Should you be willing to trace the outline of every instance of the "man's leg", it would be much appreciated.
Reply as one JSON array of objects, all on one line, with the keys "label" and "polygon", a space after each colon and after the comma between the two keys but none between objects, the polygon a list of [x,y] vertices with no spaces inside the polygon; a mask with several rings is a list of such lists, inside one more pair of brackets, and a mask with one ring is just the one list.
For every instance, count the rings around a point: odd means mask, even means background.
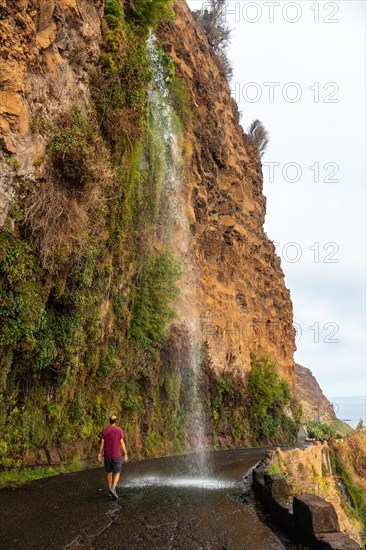
[{"label": "man's leg", "polygon": [[112,479],[113,475],[112,472],[106,472],[106,480],[107,488],[110,489],[111,489],[112,485]]},{"label": "man's leg", "polygon": [[[113,477],[112,492],[115,492],[120,476],[121,469],[122,465],[122,460],[120,457],[119,459],[115,459],[113,462]],[[118,498],[116,494],[115,496]]]},{"label": "man's leg", "polygon": [[113,487],[117,487],[118,482],[120,477],[120,472],[115,472],[113,475]]}]

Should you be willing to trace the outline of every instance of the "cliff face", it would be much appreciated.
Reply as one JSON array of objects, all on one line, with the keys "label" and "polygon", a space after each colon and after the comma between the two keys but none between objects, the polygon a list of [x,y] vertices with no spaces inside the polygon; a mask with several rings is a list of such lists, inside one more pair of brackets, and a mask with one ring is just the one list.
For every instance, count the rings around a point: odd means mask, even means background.
[{"label": "cliff face", "polygon": [[[187,287],[186,314],[199,316],[201,336],[208,341],[213,362],[217,369],[249,369],[251,352],[256,349],[269,354],[288,377],[293,378],[294,330],[292,326],[292,306],[289,293],[285,286],[283,273],[273,244],[264,233],[265,199],[262,193],[262,175],[260,157],[244,135],[238,120],[238,112],[225,78],[221,75],[203,30],[195,21],[184,1],[175,3],[175,19],[173,23],[163,26],[159,33],[164,47],[174,61],[177,73],[185,79],[194,111],[193,126],[186,139],[188,143],[185,164],[185,173],[193,262],[190,267],[197,285]],[[15,196],[16,176],[23,175],[33,181],[41,174],[36,162],[45,155],[46,139],[33,129],[41,110],[43,118],[61,108],[68,109],[77,96],[86,104],[90,99],[87,68],[99,54],[101,3],[71,2],[65,1],[23,2],[20,11],[18,3],[6,8],[6,16],[1,38],[4,45],[1,67],[0,138],[5,150],[13,155],[19,165],[19,170],[10,170],[3,158],[2,167],[1,218],[3,223]]]},{"label": "cliff face", "polygon": [[[0,214],[1,328],[0,428],[6,445],[0,451],[0,461],[12,453],[31,462],[57,462],[75,453],[75,441],[83,441],[86,456],[97,440],[101,424],[110,410],[121,412],[135,455],[153,455],[183,451],[195,437],[192,380],[198,377],[191,346],[205,344],[207,369],[201,390],[210,444],[219,432],[228,444],[254,441],[246,421],[245,397],[232,383],[236,377],[243,382],[253,350],[270,356],[285,377],[294,385],[292,305],[275,247],[263,231],[265,208],[260,157],[239,124],[238,110],[204,32],[182,0],[174,3],[174,17],[156,28],[157,40],[174,63],[176,76],[183,83],[192,117],[174,143],[184,167],[175,167],[183,182],[172,201],[181,202],[179,227],[162,239],[161,218],[157,219],[169,149],[157,120],[153,120],[146,45],[150,25],[158,22],[162,3],[154,0],[149,9],[143,1],[26,0],[0,3],[1,30],[0,91]],[[177,275],[172,256],[179,256],[185,272],[179,283],[183,292],[177,301],[174,286]],[[168,60],[156,49],[148,55],[158,57],[166,81],[172,78]],[[170,305],[174,302],[179,317],[173,323]],[[21,414],[23,426],[22,434],[17,428]]]},{"label": "cliff face", "polygon": [[85,106],[90,101],[88,68],[98,58],[101,35],[102,0],[91,3],[84,0],[77,3],[71,0],[44,0],[34,1],[22,0],[1,3],[0,8],[1,25],[0,30],[1,56],[0,61],[0,141],[3,151],[0,155],[0,223],[3,224],[15,199],[17,184],[20,176],[34,182],[43,175],[41,160],[46,154],[47,137],[39,131],[39,126],[47,120],[52,120],[58,112],[68,109],[76,101],[81,101]]},{"label": "cliff face", "polygon": [[303,409],[303,420],[304,422],[313,420],[327,422],[335,419],[335,412],[333,406],[323,393],[316,379],[310,369],[304,367],[298,364],[295,364],[295,380],[298,398],[299,398]]},{"label": "cliff face", "polygon": [[202,338],[207,339],[213,364],[218,371],[229,369],[235,372],[242,372],[250,367],[250,352],[256,349],[262,353],[268,353],[276,362],[280,370],[293,382],[293,355],[295,350],[292,305],[289,292],[284,283],[284,276],[273,244],[263,231],[266,203],[262,190],[263,182],[260,157],[244,134],[239,122],[238,110],[226,80],[222,75],[203,30],[194,18],[184,1],[178,0],[174,7],[176,16],[173,22],[162,26],[159,37],[165,50],[173,59],[177,73],[184,78],[194,110],[192,127],[187,138],[188,143],[185,167],[189,220],[191,232],[192,268],[198,289],[191,286],[187,289],[187,303],[194,306],[199,313]]}]

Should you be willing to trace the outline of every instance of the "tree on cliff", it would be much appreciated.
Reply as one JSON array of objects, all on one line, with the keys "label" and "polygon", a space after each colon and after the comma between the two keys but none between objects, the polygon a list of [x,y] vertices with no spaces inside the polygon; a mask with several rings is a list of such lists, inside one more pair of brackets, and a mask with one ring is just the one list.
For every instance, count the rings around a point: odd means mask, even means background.
[{"label": "tree on cliff", "polygon": [[209,43],[216,54],[219,67],[229,80],[232,76],[233,72],[227,56],[226,50],[229,43],[231,31],[226,22],[225,12],[226,8],[226,0],[207,0],[202,9],[196,10],[193,12],[202,25],[207,37]]},{"label": "tree on cliff", "polygon": [[225,18],[226,0],[209,0],[203,4],[207,6],[195,11],[195,13],[198,17],[206,33],[209,43],[214,49],[216,53],[218,53],[227,47],[229,41],[231,30],[225,25]]},{"label": "tree on cliff", "polygon": [[251,124],[248,131],[248,135],[253,144],[256,146],[260,155],[263,156],[267,148],[269,141],[269,133],[264,127],[260,120],[256,119]]}]

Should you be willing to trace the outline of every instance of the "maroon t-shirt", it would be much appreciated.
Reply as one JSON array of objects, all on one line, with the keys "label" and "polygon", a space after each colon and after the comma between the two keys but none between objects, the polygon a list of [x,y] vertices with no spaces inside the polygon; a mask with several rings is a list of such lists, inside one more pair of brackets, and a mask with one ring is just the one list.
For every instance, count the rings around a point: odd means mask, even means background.
[{"label": "maroon t-shirt", "polygon": [[121,451],[120,440],[124,439],[124,435],[123,431],[119,426],[111,425],[103,429],[102,433],[102,437],[105,441],[104,450],[104,455],[106,459],[115,459],[121,457]]}]

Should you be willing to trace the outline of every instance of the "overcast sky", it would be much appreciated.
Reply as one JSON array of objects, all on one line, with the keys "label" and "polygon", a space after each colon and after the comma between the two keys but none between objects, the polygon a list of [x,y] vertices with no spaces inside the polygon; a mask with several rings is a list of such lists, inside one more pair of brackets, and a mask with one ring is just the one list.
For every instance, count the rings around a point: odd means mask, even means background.
[{"label": "overcast sky", "polygon": [[[259,118],[270,133],[270,143],[264,158],[264,192],[267,198],[266,233],[276,244],[294,306],[294,320],[298,333],[295,360],[313,371],[327,396],[364,395],[366,390],[365,355],[365,243],[364,239],[365,229],[365,103],[365,3],[361,1],[316,2],[303,0],[299,2],[262,2],[228,1],[227,22],[233,31],[228,54],[234,70],[231,86],[241,112],[242,125],[246,130],[254,119]],[[199,0],[189,2],[191,9],[198,9],[203,3]]]}]

